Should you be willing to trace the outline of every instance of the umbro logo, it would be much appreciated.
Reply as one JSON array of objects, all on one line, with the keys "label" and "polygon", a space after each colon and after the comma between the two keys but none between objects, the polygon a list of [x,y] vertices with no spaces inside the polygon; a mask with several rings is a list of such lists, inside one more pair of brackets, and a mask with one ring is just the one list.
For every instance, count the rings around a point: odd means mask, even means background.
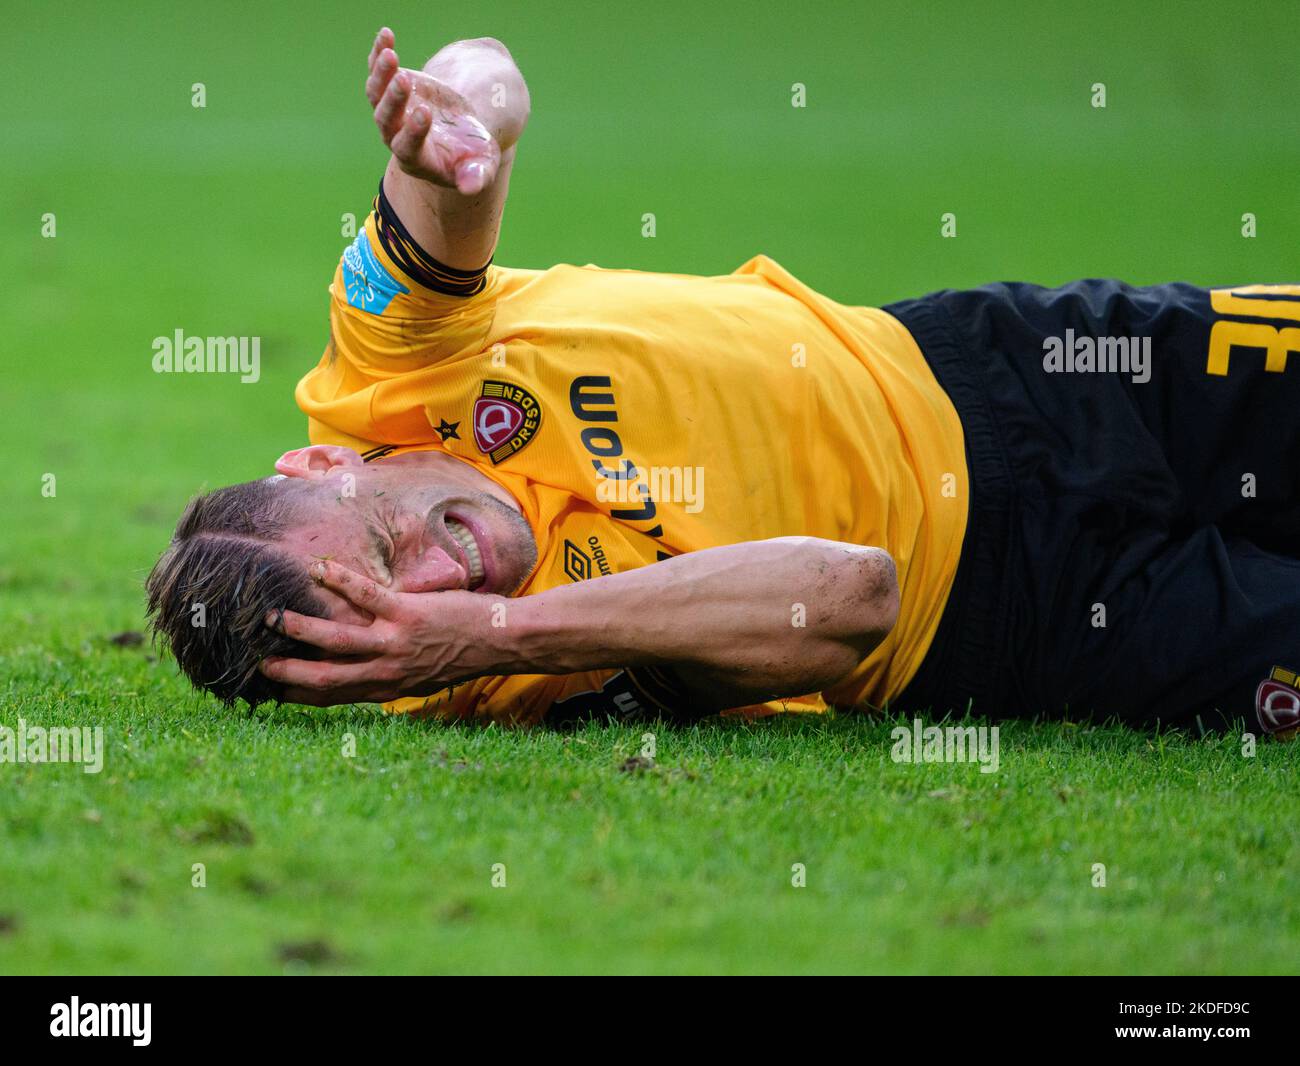
[{"label": "umbro logo", "polygon": [[594,535],[587,538],[585,549],[566,539],[564,543],[564,572],[573,582],[581,581],[592,577],[595,570],[600,577],[612,574],[612,568],[606,553],[598,537]]},{"label": "umbro logo", "polygon": [[593,558],[567,538],[563,546],[563,566],[565,574],[573,581],[577,582],[589,579],[592,575]]}]

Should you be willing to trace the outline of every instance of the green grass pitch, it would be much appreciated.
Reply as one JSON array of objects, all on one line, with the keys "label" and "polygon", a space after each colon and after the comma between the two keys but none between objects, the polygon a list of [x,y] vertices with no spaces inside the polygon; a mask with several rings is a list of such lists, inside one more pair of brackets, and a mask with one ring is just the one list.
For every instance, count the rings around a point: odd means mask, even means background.
[{"label": "green grass pitch", "polygon": [[[521,147],[498,261],[531,267],[563,262],[724,273],[761,250],[836,299],[868,304],[990,280],[1296,281],[1299,111],[1290,103],[1295,64],[1280,6],[795,4],[757,3],[386,5],[154,4],[8,8],[3,21],[0,433],[5,439],[0,524],[0,725],[103,725],[105,769],[0,764],[0,972],[1284,972],[1300,957],[1297,745],[1264,745],[1248,759],[1236,739],[1152,735],[1076,724],[1005,724],[999,771],[890,761],[890,720],[850,716],[655,729],[655,766],[629,767],[648,728],[591,727],[568,736],[455,728],[383,717],[375,708],[226,710],[192,692],[148,646],[116,646],[110,636],[142,628],[141,583],[190,493],[266,473],[274,456],[305,441],[291,389],[326,341],[326,286],[343,245],[341,215],[367,211],[385,160],[361,92],[366,50],[380,24],[392,24],[407,65],[454,37],[493,34],[509,43],[531,85],[535,116]],[[262,380],[153,374],[151,339],[175,331],[262,337]],[[957,215],[957,238],[940,238],[942,213]],[[1106,84],[1107,108],[1089,105],[1096,82]],[[656,237],[640,236],[644,213],[656,214]],[[807,107],[790,106],[794,84],[806,85]],[[191,107],[193,84],[204,83],[207,107]]]}]

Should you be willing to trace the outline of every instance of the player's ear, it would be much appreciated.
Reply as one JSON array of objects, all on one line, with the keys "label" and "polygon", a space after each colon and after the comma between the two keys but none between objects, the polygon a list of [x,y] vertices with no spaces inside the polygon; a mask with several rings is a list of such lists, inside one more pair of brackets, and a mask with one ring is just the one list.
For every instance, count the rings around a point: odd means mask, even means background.
[{"label": "player's ear", "polygon": [[360,455],[353,449],[341,446],[314,445],[284,453],[275,463],[275,470],[284,476],[310,478],[323,478],[336,469],[363,466],[364,462]]}]

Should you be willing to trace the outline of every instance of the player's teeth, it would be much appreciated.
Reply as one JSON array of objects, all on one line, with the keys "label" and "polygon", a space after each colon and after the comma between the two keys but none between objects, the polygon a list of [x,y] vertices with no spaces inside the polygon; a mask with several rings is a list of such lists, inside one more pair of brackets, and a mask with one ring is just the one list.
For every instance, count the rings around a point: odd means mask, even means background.
[{"label": "player's teeth", "polygon": [[472,534],[465,526],[456,520],[448,517],[446,523],[448,530],[459,545],[464,549],[469,566],[469,585],[474,587],[481,583],[484,577],[484,570],[480,550]]}]

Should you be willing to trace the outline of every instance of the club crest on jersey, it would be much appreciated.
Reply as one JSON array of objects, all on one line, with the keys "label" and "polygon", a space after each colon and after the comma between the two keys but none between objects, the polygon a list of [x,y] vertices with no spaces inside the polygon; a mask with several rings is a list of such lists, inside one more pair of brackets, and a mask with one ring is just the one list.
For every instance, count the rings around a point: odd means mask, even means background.
[{"label": "club crest on jersey", "polygon": [[537,433],[541,419],[541,409],[535,397],[522,387],[507,382],[487,380],[483,382],[481,395],[476,399],[473,410],[473,432],[476,445],[481,452],[489,456],[494,466],[516,453],[529,443]]},{"label": "club crest on jersey", "polygon": [[1286,734],[1295,732],[1300,725],[1300,680],[1295,671],[1275,666],[1272,670],[1269,678],[1261,682],[1257,689],[1256,708],[1260,724],[1270,734]]}]

